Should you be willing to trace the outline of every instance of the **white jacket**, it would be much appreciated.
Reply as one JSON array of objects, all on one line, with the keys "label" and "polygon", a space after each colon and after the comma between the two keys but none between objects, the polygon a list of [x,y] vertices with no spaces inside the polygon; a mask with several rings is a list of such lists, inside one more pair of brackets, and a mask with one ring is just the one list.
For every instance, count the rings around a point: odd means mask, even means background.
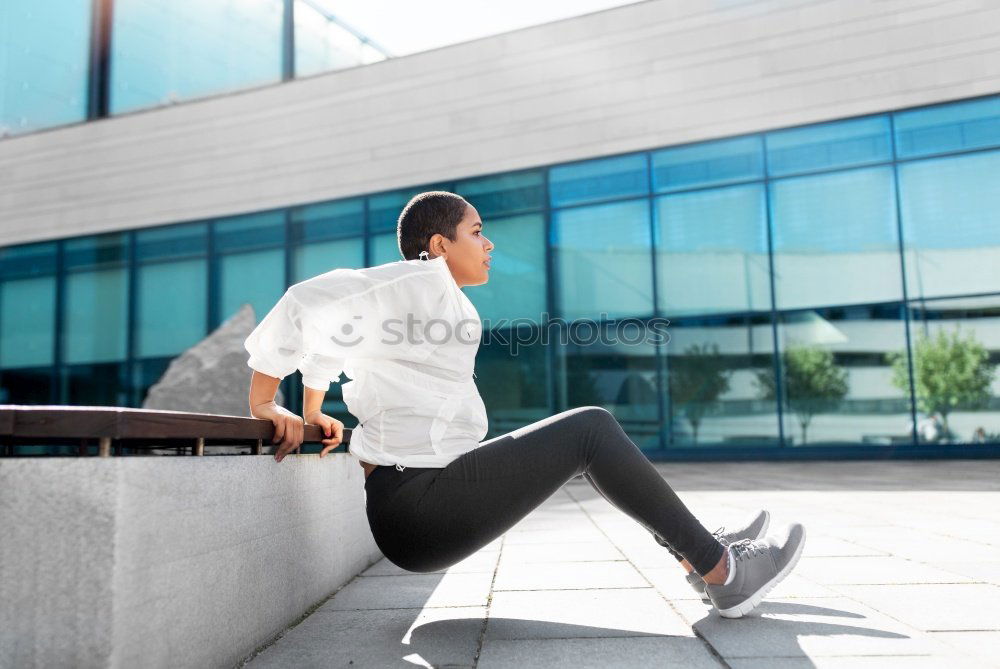
[{"label": "white jacket", "polygon": [[342,370],[351,380],[341,386],[348,411],[360,422],[352,431],[349,451],[361,460],[376,464],[421,467],[443,467],[460,455],[479,446],[488,429],[486,410],[474,381],[474,364],[481,337],[481,323],[476,309],[457,285],[443,259],[398,261],[364,269],[336,269],[291,286],[245,341],[250,368],[281,379],[299,368],[305,387],[326,391]]}]

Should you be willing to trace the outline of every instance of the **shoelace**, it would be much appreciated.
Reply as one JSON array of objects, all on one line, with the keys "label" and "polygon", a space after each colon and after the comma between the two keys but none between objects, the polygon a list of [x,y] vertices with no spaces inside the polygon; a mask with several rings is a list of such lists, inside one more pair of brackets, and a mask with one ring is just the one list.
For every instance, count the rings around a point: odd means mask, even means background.
[{"label": "shoelace", "polygon": [[734,559],[738,561],[745,557],[751,557],[756,554],[765,552],[766,548],[765,544],[759,540],[743,539],[733,543],[729,546],[732,551]]}]

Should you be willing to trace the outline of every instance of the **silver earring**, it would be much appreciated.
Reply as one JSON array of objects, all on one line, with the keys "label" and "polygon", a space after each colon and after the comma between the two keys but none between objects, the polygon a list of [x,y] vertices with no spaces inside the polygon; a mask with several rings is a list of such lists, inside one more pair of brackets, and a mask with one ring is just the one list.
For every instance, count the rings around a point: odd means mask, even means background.
[{"label": "silver earring", "polygon": [[418,255],[419,259],[424,260],[429,260],[428,255],[429,255],[427,251],[421,251]]}]

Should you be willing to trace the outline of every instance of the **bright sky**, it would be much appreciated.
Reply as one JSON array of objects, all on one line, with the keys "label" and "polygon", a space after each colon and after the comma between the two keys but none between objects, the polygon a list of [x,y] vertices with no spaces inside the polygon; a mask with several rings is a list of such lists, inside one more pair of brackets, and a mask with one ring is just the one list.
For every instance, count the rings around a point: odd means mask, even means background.
[{"label": "bright sky", "polygon": [[517,29],[633,3],[638,0],[318,0],[317,4],[325,7],[332,13],[386,48],[395,56],[399,56],[506,32]]}]

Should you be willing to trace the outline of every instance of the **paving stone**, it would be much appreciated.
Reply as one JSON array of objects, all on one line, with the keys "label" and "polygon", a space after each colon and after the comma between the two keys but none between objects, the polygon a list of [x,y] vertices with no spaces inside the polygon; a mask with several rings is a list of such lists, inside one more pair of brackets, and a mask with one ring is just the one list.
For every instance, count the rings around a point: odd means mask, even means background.
[{"label": "paving stone", "polygon": [[649,637],[544,639],[534,640],[488,640],[484,643],[478,664],[478,669],[507,669],[514,667],[521,669],[606,669],[610,667],[681,667],[693,669],[717,669],[723,666],[698,638],[650,636]]},{"label": "paving stone", "polygon": [[606,540],[591,542],[572,542],[572,544],[554,543],[537,543],[505,544],[503,550],[501,558],[501,565],[505,562],[530,563],[559,562],[570,562],[624,560],[624,555],[610,542]]},{"label": "paving stone", "polygon": [[653,588],[630,589],[519,591],[504,591],[493,593],[486,633],[486,640],[497,639],[607,637],[655,635],[692,636],[692,632],[675,611]]},{"label": "paving stone", "polygon": [[946,630],[961,631],[984,630],[1000,631],[1000,587],[990,584],[970,584],[948,585],[927,583],[923,584],[872,586],[835,586],[838,591],[907,624],[924,631]]},{"label": "paving stone", "polygon": [[625,561],[538,563],[519,563],[507,560],[501,563],[497,571],[493,588],[494,592],[506,590],[600,589],[605,588],[649,588],[649,584],[631,564]]},{"label": "paving stone", "polygon": [[483,572],[478,573],[412,574],[396,576],[359,576],[345,586],[332,598],[322,605],[319,610],[385,609],[476,606],[486,605],[493,573]]},{"label": "paving stone", "polygon": [[946,583],[971,582],[971,578],[898,557],[888,556],[884,557],[864,557],[802,558],[795,569],[795,574],[824,585],[845,584],[891,584],[914,583]]},{"label": "paving stone", "polygon": [[916,655],[951,655],[952,649],[930,639],[916,630],[856,601],[843,597],[833,598],[766,600],[749,615],[738,619],[726,619],[697,602],[678,600],[674,605],[699,634],[725,659],[741,658],[809,657],[865,655],[869,656]]},{"label": "paving stone", "polygon": [[986,583],[991,583],[995,585],[1000,585],[1000,563],[994,562],[935,562],[933,566],[953,573],[968,577],[977,582]]},{"label": "paving stone", "polygon": [[980,666],[1000,666],[1000,632],[992,631],[978,631],[974,632],[933,632],[933,638],[942,642],[965,655],[977,658],[983,664]]},{"label": "paving stone", "polygon": [[311,615],[251,660],[247,665],[252,669],[297,667],[375,667],[408,666],[402,658],[417,654],[427,663],[417,666],[473,666],[486,611],[485,607],[461,608],[407,609],[364,611],[326,611]]},{"label": "paving stone", "polygon": [[749,658],[731,659],[726,662],[733,669],[941,669],[945,666],[949,669],[983,669],[984,665],[978,664],[971,658],[966,658],[947,656],[919,656],[909,655],[896,657],[880,656],[876,657],[864,656],[792,658]]},{"label": "paving stone", "polygon": [[[459,573],[494,572],[500,555],[498,550],[490,551],[480,550],[467,558],[446,569],[439,570],[427,573],[442,574],[446,572]],[[360,574],[366,576],[399,575],[407,575],[415,573],[404,570],[384,557]]]}]

